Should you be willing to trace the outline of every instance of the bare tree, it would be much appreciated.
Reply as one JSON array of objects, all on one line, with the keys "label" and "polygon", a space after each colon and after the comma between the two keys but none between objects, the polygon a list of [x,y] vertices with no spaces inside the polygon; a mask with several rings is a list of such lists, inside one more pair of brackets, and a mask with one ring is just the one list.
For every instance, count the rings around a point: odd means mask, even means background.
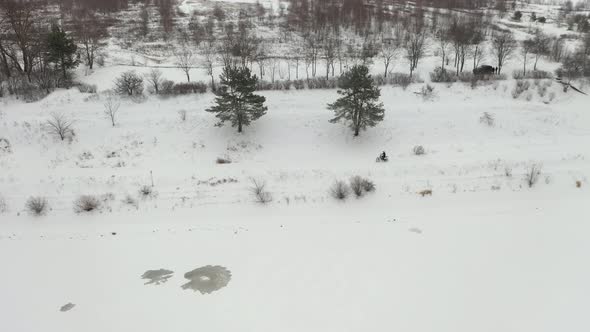
[{"label": "bare tree", "polygon": [[18,72],[26,74],[31,82],[33,69],[38,52],[35,50],[39,45],[39,39],[40,35],[37,30],[36,21],[39,17],[35,14],[35,10],[38,4],[31,1],[0,1],[0,7],[3,9],[6,22],[5,26],[10,30],[12,44],[19,50],[10,55],[14,67]]},{"label": "bare tree", "polygon": [[526,71],[528,59],[528,55],[533,51],[535,47],[535,43],[533,39],[527,39],[521,42],[521,52],[523,59],[523,75],[526,75]]},{"label": "bare tree", "polygon": [[311,69],[312,77],[316,77],[317,67],[317,61],[319,57],[319,53],[321,48],[321,36],[316,33],[308,33],[304,35],[305,43],[305,52],[306,62],[310,64]]},{"label": "bare tree", "polygon": [[211,77],[211,87],[212,91],[216,90],[215,86],[214,73],[214,67],[217,62],[217,54],[216,49],[213,43],[208,42],[202,47],[203,62],[207,75]]},{"label": "bare tree", "polygon": [[79,49],[82,51],[82,55],[85,62],[89,69],[92,69],[94,64],[95,59],[100,49],[105,45],[101,38],[107,37],[107,32],[104,26],[94,14],[90,14],[74,20],[74,29],[77,41],[80,45]]},{"label": "bare tree", "polygon": [[336,40],[340,36],[333,36],[330,34],[326,34],[323,39],[322,46],[323,53],[322,54],[326,62],[326,79],[329,79],[330,70],[332,70],[332,76],[334,76],[334,63],[336,56],[336,50],[337,44]]},{"label": "bare tree", "polygon": [[50,133],[61,139],[62,141],[69,137],[73,136],[73,131],[72,127],[74,122],[64,115],[58,113],[54,113],[45,123],[46,130]]},{"label": "bare tree", "polygon": [[187,82],[190,82],[190,71],[194,64],[193,54],[191,50],[184,44],[179,51],[175,53],[176,61],[177,66],[184,72],[187,78]]},{"label": "bare tree", "polygon": [[399,54],[402,48],[402,43],[404,39],[403,31],[400,27],[396,27],[389,30],[393,32],[391,34],[381,33],[381,46],[380,55],[382,59],[384,66],[384,76],[386,79],[389,72],[389,68],[391,64]]},{"label": "bare tree", "polygon": [[501,73],[502,67],[512,56],[517,47],[517,43],[512,32],[506,31],[505,32],[495,33],[492,38],[492,50],[497,61],[498,73]]},{"label": "bare tree", "polygon": [[116,117],[118,113],[120,105],[120,103],[119,98],[112,94],[109,94],[106,99],[104,103],[104,114],[109,118],[111,122],[113,127],[115,127],[116,123]]},{"label": "bare tree", "polygon": [[404,45],[406,52],[406,57],[410,64],[410,77],[412,77],[414,72],[417,68],[419,61],[424,57],[426,49],[426,35],[427,31],[425,28],[423,21],[416,19],[410,26],[407,32]]},{"label": "bare tree", "polygon": [[158,69],[155,68],[150,70],[150,72],[145,75],[146,80],[148,83],[154,90],[154,94],[159,94],[161,84],[163,83],[162,72]]},{"label": "bare tree", "polygon": [[449,49],[451,42],[449,34],[449,31],[447,27],[443,27],[436,32],[436,37],[438,41],[438,50],[441,57],[441,69],[445,71],[445,67],[447,60],[448,62],[448,55]]},{"label": "bare tree", "polygon": [[129,96],[137,95],[143,93],[143,78],[134,71],[128,71],[121,74],[115,81],[115,90],[120,94],[125,94]]},{"label": "bare tree", "polygon": [[550,50],[550,41],[548,37],[539,29],[537,29],[533,38],[533,47],[532,51],[535,55],[534,70],[537,71],[537,64],[540,57],[543,56],[548,55]]}]

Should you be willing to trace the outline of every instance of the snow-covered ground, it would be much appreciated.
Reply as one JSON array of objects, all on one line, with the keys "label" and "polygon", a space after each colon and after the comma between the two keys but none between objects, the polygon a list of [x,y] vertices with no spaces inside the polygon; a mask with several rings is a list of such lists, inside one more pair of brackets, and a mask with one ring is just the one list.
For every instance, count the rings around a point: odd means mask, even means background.
[{"label": "snow-covered ground", "polygon": [[[0,303],[3,325],[14,331],[125,331],[133,328],[147,331],[205,329],[217,331],[356,331],[388,329],[410,331],[586,331],[590,326],[585,310],[590,304],[590,269],[586,261],[590,246],[586,235],[590,231],[589,180],[590,115],[585,95],[564,94],[556,83],[540,98],[533,84],[531,100],[511,98],[514,80],[472,89],[466,84],[436,85],[436,101],[425,101],[413,94],[421,85],[400,88],[384,87],[382,95],[386,110],[386,121],[355,139],[345,126],[327,123],[332,114],[324,107],[337,96],[335,91],[267,92],[269,113],[239,135],[230,127],[216,128],[214,116],[203,111],[213,101],[210,95],[123,102],[117,126],[113,129],[102,113],[102,99],[70,90],[61,90],[34,104],[3,101],[0,132],[12,142],[12,152],[0,155],[0,193],[7,202],[9,212],[0,215],[0,259],[3,263]],[[232,272],[228,286],[208,295],[183,289],[185,272],[208,265],[223,266]],[[336,179],[346,180],[355,174],[370,178],[377,186],[376,193],[336,203],[327,190]],[[73,117],[76,135],[72,142],[60,142],[43,131],[41,123],[55,111]],[[85,193],[105,198],[100,213],[75,214],[72,201]],[[44,217],[31,217],[23,209],[25,201],[31,195],[47,196],[51,209]],[[249,191],[251,178],[265,180],[274,200],[266,206],[255,204]],[[143,272],[162,268],[175,272],[167,283],[144,285]],[[530,189],[523,179],[529,165],[543,165],[539,182]],[[151,171],[154,179],[154,197],[140,198],[139,187],[151,184]],[[389,164],[375,163],[375,156],[384,149],[392,156]],[[479,122],[483,111],[495,116],[493,128]],[[427,155],[415,156],[411,151],[415,145],[424,145]],[[232,165],[216,165],[216,157],[230,157]],[[424,188],[434,191],[432,197],[418,195]],[[76,306],[62,313],[60,307],[71,302]],[[180,121],[179,110],[187,110],[187,121]],[[137,206],[125,202],[128,196],[137,201]]]},{"label": "snow-covered ground", "polygon": [[[0,137],[10,141],[10,152],[0,143],[0,330],[14,332],[47,331],[184,331],[202,329],[209,331],[362,331],[455,332],[486,331],[584,332],[590,330],[587,309],[590,305],[590,241],[590,115],[587,96],[563,91],[559,84],[548,80],[530,81],[531,87],[516,99],[511,95],[516,84],[509,75],[523,66],[517,53],[503,69],[510,79],[471,88],[469,84],[435,84],[435,99],[424,100],[416,94],[424,84],[413,84],[406,90],[389,86],[381,88],[386,120],[355,138],[343,124],[329,124],[332,114],[325,106],[337,98],[336,90],[265,91],[269,113],[238,134],[232,127],[215,128],[216,118],[204,110],[213,103],[213,94],[160,98],[150,95],[138,100],[122,100],[115,128],[102,112],[106,94],[121,71],[134,70],[142,74],[158,66],[166,79],[183,83],[185,74],[174,66],[173,43],[144,43],[138,48],[124,48],[112,38],[106,49],[106,66],[90,71],[77,69],[77,80],[98,86],[99,94],[82,94],[76,89],[55,91],[41,101],[27,104],[11,98],[0,99]],[[333,183],[357,175],[373,180],[376,192],[338,202],[328,192]],[[230,273],[194,281],[222,288],[206,295],[186,288],[185,273],[203,267]],[[73,120],[74,138],[62,142],[46,131],[45,121],[57,112]],[[94,195],[102,201],[99,211],[76,214],[73,204],[80,195]],[[24,205],[30,196],[46,196],[50,209],[44,216],[30,216]],[[434,42],[416,72],[425,80],[440,61]],[[255,202],[251,192],[252,181],[264,182],[273,200],[264,206]],[[179,9],[189,15],[194,9],[212,8],[217,1],[179,0]],[[174,271],[168,281],[157,284],[141,277],[161,269]],[[518,25],[506,19],[497,22],[514,30],[519,40],[528,37],[529,23]],[[541,170],[537,183],[530,189],[524,178],[534,164]],[[550,36],[567,33],[566,28],[548,24],[541,26]],[[408,73],[407,61],[400,54],[391,71]],[[210,81],[202,67],[191,70],[192,81]],[[540,59],[539,70],[554,71],[559,64]],[[375,159],[385,149],[391,162],[376,164]],[[279,0],[260,0],[264,7],[278,9]],[[480,120],[485,111],[495,119],[491,127]],[[380,58],[376,58],[371,73],[382,74]],[[412,150],[420,144],[427,153],[417,157]],[[153,189],[149,196],[139,193],[143,185]],[[216,164],[218,157],[232,160],[232,164]],[[286,61],[280,62],[281,70],[285,80]],[[306,77],[303,63],[298,77]],[[228,1],[253,4],[255,0]],[[322,60],[317,75],[324,73]],[[429,189],[433,195],[418,194]]]}]

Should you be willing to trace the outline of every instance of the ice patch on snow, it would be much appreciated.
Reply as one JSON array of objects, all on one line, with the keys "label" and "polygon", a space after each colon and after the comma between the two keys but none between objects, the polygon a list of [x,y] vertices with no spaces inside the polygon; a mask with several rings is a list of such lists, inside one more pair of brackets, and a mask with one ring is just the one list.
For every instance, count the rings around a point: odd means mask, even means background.
[{"label": "ice patch on snow", "polygon": [[157,270],[149,270],[144,273],[141,277],[143,279],[148,279],[148,280],[145,284],[145,285],[152,284],[159,285],[160,283],[164,283],[169,280],[168,279],[172,277],[173,271],[168,270],[164,269],[161,269]]},{"label": "ice patch on snow", "polygon": [[220,266],[207,266],[198,268],[189,272],[185,273],[184,277],[191,281],[181,286],[184,289],[191,289],[194,291],[198,291],[202,294],[209,294],[222,288],[227,286],[231,278],[231,272],[224,267]]}]

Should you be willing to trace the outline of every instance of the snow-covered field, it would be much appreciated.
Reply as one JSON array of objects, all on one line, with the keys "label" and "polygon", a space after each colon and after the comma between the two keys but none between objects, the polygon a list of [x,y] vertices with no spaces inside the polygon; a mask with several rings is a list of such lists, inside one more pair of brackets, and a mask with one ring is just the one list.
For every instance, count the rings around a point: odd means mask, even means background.
[{"label": "snow-covered field", "polygon": [[[113,128],[102,107],[115,78],[123,71],[134,70],[143,75],[158,66],[167,80],[186,81],[172,54],[175,41],[123,45],[114,36],[105,48],[106,67],[76,70],[76,80],[97,86],[98,94],[82,94],[76,89],[58,90],[36,103],[24,103],[11,97],[0,99],[0,137],[9,140],[0,143],[0,331],[15,332],[51,331],[235,331],[270,332],[285,331],[358,332],[387,330],[408,332],[589,331],[590,283],[590,204],[590,97],[572,91],[564,93],[560,84],[550,80],[530,81],[530,88],[514,99],[512,71],[523,69],[520,54],[515,54],[504,68],[509,80],[482,83],[474,90],[467,84],[435,84],[435,97],[428,101],[416,94],[425,84],[381,88],[386,120],[355,138],[345,125],[328,123],[334,114],[325,107],[337,98],[336,90],[264,91],[269,112],[239,134],[231,127],[216,127],[216,117],[204,111],[215,100],[212,94],[159,98],[150,94],[135,100],[123,99]],[[339,202],[330,195],[330,187],[338,180],[347,181],[356,174],[375,182],[376,192]],[[222,4],[232,15],[241,4],[256,4],[256,0],[217,1],[179,0],[178,9],[188,15]],[[75,136],[63,142],[47,131],[46,122],[55,113],[72,120]],[[428,82],[430,72],[441,62],[433,42],[416,73]],[[24,206],[31,195],[46,197],[50,208],[43,216],[31,216]],[[82,195],[93,195],[101,201],[98,212],[76,213],[74,203]],[[283,59],[277,65],[277,80],[305,76],[304,63],[298,72]],[[536,27],[529,23],[517,24],[506,18],[497,25],[512,29],[521,41]],[[251,191],[253,181],[264,183],[273,200],[267,204],[256,203]],[[197,51],[191,80],[209,82]],[[550,36],[574,33],[550,23],[539,27]],[[408,62],[400,54],[390,71],[408,73]],[[288,55],[287,44],[269,45],[270,55]],[[540,170],[537,182],[530,188],[525,178],[533,166]],[[541,58],[538,69],[553,72],[560,65]],[[266,9],[278,10],[281,0],[259,0]],[[157,283],[141,277],[158,274],[161,269],[171,271]],[[370,72],[381,75],[383,64],[377,57]],[[374,162],[381,150],[391,156],[388,163]],[[553,13],[557,8],[533,5],[534,11]],[[494,118],[491,126],[481,121],[485,112]],[[318,77],[325,74],[325,61],[319,60]],[[425,155],[414,155],[415,146],[424,146]],[[216,164],[218,157],[233,161],[229,164]],[[216,291],[192,291],[190,285]],[[567,41],[568,48],[580,42],[572,38]],[[494,64],[490,54],[482,63]]]},{"label": "snow-covered field", "polygon": [[[269,113],[239,135],[230,127],[216,128],[214,116],[203,111],[213,101],[211,95],[123,102],[117,126],[113,129],[102,113],[102,100],[71,90],[58,91],[38,103],[3,102],[0,130],[12,142],[12,152],[0,155],[0,193],[7,201],[8,211],[0,216],[0,259],[3,264],[0,303],[2,322],[11,331],[128,331],[183,331],[202,328],[213,331],[357,331],[390,329],[408,331],[586,331],[590,326],[585,310],[590,304],[590,269],[586,261],[590,246],[586,236],[590,230],[588,143],[590,139],[590,116],[585,95],[564,94],[555,83],[543,98],[532,88],[532,100],[511,98],[514,80],[472,89],[467,85],[436,85],[436,101],[424,101],[414,94],[422,85],[399,88],[385,87],[381,93],[386,109],[386,121],[355,139],[345,126],[327,123],[332,115],[324,106],[336,97],[335,91],[267,92]],[[183,289],[184,273],[206,265],[223,266],[232,272],[228,286],[208,295]],[[338,203],[327,192],[336,179],[346,180],[355,174],[370,178],[377,186],[376,193]],[[42,123],[54,111],[73,117],[76,136],[71,142],[60,142],[43,130]],[[86,193],[105,198],[100,213],[75,214],[72,201]],[[31,195],[47,196],[51,209],[46,216],[33,217],[24,212],[24,201]],[[267,205],[255,204],[249,191],[251,178],[265,180],[274,200]],[[175,272],[167,283],[144,285],[143,272],[162,268]],[[529,165],[543,165],[538,184],[529,189],[523,178]],[[155,195],[141,199],[138,188],[150,184],[152,171]],[[494,127],[479,123],[483,111],[495,115]],[[374,163],[375,156],[384,149],[391,155],[390,163]],[[427,155],[415,156],[411,151],[415,145],[424,145]],[[234,163],[226,165],[215,164],[216,157],[229,157]],[[63,313],[59,308],[70,302],[76,306]],[[426,188],[434,191],[432,197],[417,194]],[[187,121],[180,121],[179,110],[187,110]],[[129,195],[138,205],[125,202]]]}]

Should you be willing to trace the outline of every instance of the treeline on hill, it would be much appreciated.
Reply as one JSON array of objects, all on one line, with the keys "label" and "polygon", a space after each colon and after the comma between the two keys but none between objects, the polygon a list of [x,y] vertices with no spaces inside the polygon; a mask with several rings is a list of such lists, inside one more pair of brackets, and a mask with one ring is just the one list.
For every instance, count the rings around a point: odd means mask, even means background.
[{"label": "treeline on hill", "polygon": [[[566,48],[566,37],[548,38],[539,28],[531,32],[531,37],[522,42],[517,42],[512,32],[494,24],[494,16],[505,12],[515,22],[527,20],[543,24],[547,20],[532,13],[523,16],[517,1],[499,0],[288,0],[289,4],[271,12],[259,4],[239,7],[240,11],[228,11],[218,4],[207,10],[197,10],[189,15],[177,11],[175,0],[59,0],[1,0],[0,8],[0,96],[7,92],[31,100],[48,93],[55,88],[73,86],[70,70],[81,64],[89,69],[104,63],[104,46],[109,33],[125,37],[130,44],[156,38],[166,41],[177,67],[185,73],[187,82],[182,85],[166,81],[162,89],[154,88],[155,92],[168,91],[179,94],[189,91],[203,92],[203,85],[191,81],[191,71],[202,67],[210,78],[209,89],[216,90],[215,67],[237,65],[255,70],[261,80],[257,88],[336,88],[335,77],[356,64],[381,68],[383,74],[375,78],[378,85],[393,82],[406,85],[415,80],[413,76],[422,59],[433,51],[440,59],[440,65],[430,76],[436,82],[471,81],[473,69],[484,63],[492,64],[500,74],[507,61],[515,61],[516,54],[525,59],[522,72],[514,74],[520,78],[529,76],[528,59],[534,59],[531,77],[539,77],[537,62],[541,56],[563,64],[558,74],[571,78],[590,74],[590,38],[587,32],[579,49],[571,51]],[[588,17],[578,13],[572,3],[566,2],[559,13],[564,22],[583,33],[588,25]],[[401,57],[408,63],[405,76],[390,71]],[[259,33],[261,25],[278,33],[262,38]],[[118,11],[125,11],[126,15],[117,15]],[[274,84],[279,81],[293,83]]]}]

